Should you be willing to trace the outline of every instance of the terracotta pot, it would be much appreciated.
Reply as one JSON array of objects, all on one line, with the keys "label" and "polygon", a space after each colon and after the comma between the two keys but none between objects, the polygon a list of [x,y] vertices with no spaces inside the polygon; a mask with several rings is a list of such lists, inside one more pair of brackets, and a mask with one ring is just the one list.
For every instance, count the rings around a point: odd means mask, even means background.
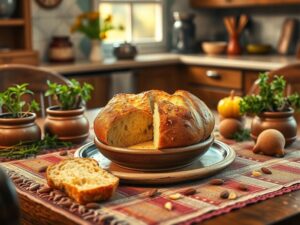
[{"label": "terracotta pot", "polygon": [[37,115],[33,113],[29,113],[28,116],[21,118],[14,118],[8,117],[12,114],[8,113],[4,113],[0,115],[0,148],[5,148],[21,143],[19,142],[23,142],[36,141],[41,140],[41,130],[37,124],[35,122],[36,116]]},{"label": "terracotta pot", "polygon": [[240,55],[242,51],[239,40],[239,34],[235,33],[231,35],[230,36],[227,48],[227,54],[230,55]]},{"label": "terracotta pot", "polygon": [[279,131],[284,135],[286,142],[286,146],[290,145],[292,143],[296,140],[297,136],[297,123],[294,117],[294,110],[290,109],[292,110],[285,112],[266,112],[262,113],[258,116],[255,116],[252,122],[251,127],[251,137],[256,141],[259,134],[263,131],[267,129],[275,129]]},{"label": "terracotta pot", "polygon": [[64,141],[68,141],[76,144],[81,143],[87,139],[89,135],[89,124],[88,120],[84,115],[85,108],[83,107],[78,109],[70,110],[62,110],[57,106],[54,106],[47,108],[47,115],[44,126],[45,133],[52,135],[57,135],[58,139]]}]

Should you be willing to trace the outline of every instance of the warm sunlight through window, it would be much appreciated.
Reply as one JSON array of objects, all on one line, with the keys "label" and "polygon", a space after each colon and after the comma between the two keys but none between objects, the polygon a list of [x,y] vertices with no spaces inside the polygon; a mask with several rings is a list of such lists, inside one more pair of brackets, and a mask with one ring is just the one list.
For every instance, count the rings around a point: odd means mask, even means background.
[{"label": "warm sunlight through window", "polygon": [[121,25],[124,27],[124,31],[117,30],[109,31],[107,38],[105,41],[107,43],[129,41],[127,42],[140,43],[158,43],[163,41],[163,34],[162,1],[156,0],[149,1],[141,0],[133,0],[129,1],[121,0],[107,0],[103,1],[99,1],[99,11],[102,18],[106,18],[108,14],[113,16],[113,22],[116,26]]}]

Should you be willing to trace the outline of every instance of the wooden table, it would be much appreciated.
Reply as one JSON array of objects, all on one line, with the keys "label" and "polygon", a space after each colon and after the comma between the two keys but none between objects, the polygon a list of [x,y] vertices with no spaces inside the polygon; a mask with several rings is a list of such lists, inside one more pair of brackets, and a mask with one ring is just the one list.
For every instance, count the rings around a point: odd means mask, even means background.
[{"label": "wooden table", "polygon": [[[200,224],[209,225],[231,225],[235,224],[248,225],[276,224],[293,225],[300,225],[300,191],[296,191],[284,195],[266,200],[234,211],[205,221]],[[75,224],[63,218],[63,222],[59,215],[53,211],[37,203],[32,203],[29,198],[23,195],[19,191],[19,197],[23,215],[22,224]],[[91,124],[97,114],[98,110],[89,110],[86,114]],[[39,120],[39,123],[42,124],[43,120]]]}]

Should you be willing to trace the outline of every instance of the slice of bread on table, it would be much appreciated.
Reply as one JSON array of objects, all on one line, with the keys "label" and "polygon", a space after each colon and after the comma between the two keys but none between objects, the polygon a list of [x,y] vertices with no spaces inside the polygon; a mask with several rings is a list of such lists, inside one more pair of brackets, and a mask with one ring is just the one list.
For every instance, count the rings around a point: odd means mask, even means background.
[{"label": "slice of bread on table", "polygon": [[113,175],[99,167],[98,163],[94,159],[84,158],[73,158],[69,159],[66,159],[56,164],[49,166],[46,173],[48,185],[53,188],[64,190],[68,195],[80,204],[84,204],[90,202],[100,201],[109,199],[115,191],[119,183],[119,179]]}]

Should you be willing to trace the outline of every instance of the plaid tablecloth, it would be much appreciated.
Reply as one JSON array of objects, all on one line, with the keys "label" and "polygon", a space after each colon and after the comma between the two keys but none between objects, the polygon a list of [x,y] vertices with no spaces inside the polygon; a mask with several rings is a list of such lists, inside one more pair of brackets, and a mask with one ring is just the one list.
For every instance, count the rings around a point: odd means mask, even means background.
[{"label": "plaid tablecloth", "polygon": [[[72,204],[60,204],[69,198],[65,196],[58,197],[53,199],[53,193],[43,194],[38,192],[46,183],[44,176],[44,172],[38,172],[41,166],[49,165],[57,162],[66,157],[72,157],[72,152],[67,156],[62,156],[58,153],[54,153],[43,155],[33,159],[14,161],[0,164],[7,170],[9,175],[14,181],[19,190],[28,194],[34,199],[57,208],[63,213],[74,217],[78,223],[88,224],[91,223],[101,223],[104,221],[109,224],[190,224],[193,222],[199,222],[217,215],[228,212],[233,209],[243,207],[248,204],[263,200],[295,190],[300,189],[300,140],[296,141],[292,146],[287,149],[285,157],[281,158],[275,158],[262,155],[253,154],[251,150],[253,146],[253,142],[236,143],[228,140],[222,140],[233,147],[237,154],[235,161],[227,168],[222,172],[213,177],[175,185],[155,187],[160,194],[154,197],[149,197],[149,189],[154,187],[128,186],[120,184],[114,197],[108,202],[100,203],[100,208],[96,209],[89,207],[79,205],[73,202]],[[183,192],[189,188],[193,188],[197,191],[194,195],[185,196],[176,200],[171,200],[170,195]],[[232,200],[220,198],[220,193],[225,190],[236,193],[237,198]],[[261,171],[262,166],[271,170],[272,174],[265,174],[263,173],[259,176],[253,176],[252,171]],[[223,185],[211,185],[209,181],[215,178],[220,178],[226,181]],[[173,210],[167,210],[164,206],[166,202],[170,202],[173,206]],[[247,185],[248,190],[243,192],[240,188],[241,184]],[[19,176],[25,179],[20,181]]]}]

